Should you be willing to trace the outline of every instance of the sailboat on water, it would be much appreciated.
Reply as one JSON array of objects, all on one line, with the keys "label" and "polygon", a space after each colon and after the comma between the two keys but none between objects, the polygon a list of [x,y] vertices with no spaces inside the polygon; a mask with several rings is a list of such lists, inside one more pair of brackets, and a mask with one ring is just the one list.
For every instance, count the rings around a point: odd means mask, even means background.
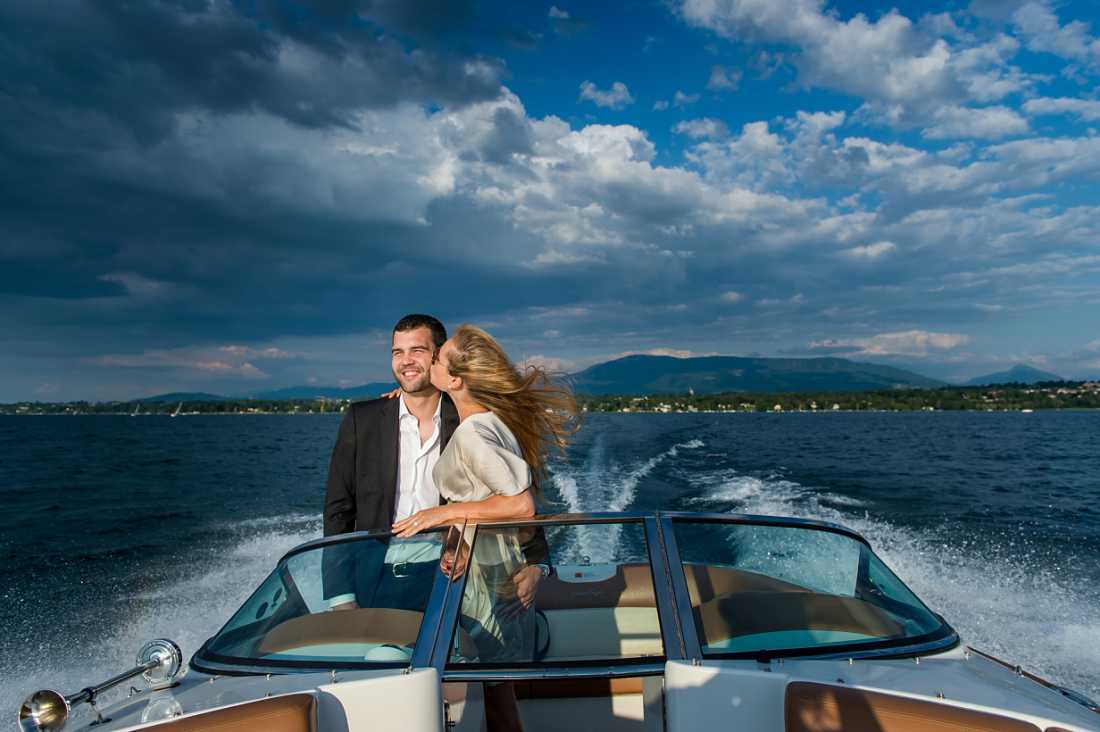
[{"label": "sailboat on water", "polygon": [[170,416],[174,418],[175,417],[179,416],[182,406],[182,402],[180,402]]},{"label": "sailboat on water", "polygon": [[141,405],[139,401],[135,407],[134,411],[131,414],[132,417],[137,416],[140,414],[140,409]]}]

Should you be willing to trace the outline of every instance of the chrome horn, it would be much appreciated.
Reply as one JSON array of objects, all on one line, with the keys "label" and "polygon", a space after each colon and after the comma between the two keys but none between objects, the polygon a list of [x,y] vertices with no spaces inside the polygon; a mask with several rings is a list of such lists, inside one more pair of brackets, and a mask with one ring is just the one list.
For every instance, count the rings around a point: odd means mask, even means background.
[{"label": "chrome horn", "polygon": [[93,705],[98,695],[140,674],[153,687],[172,681],[181,669],[183,660],[181,650],[173,641],[166,639],[157,639],[145,644],[137,653],[136,666],[99,684],[87,687],[76,693],[67,696],[53,690],[46,689],[35,692],[24,701],[18,715],[20,728],[24,732],[57,732],[64,727],[73,706],[83,703]]}]

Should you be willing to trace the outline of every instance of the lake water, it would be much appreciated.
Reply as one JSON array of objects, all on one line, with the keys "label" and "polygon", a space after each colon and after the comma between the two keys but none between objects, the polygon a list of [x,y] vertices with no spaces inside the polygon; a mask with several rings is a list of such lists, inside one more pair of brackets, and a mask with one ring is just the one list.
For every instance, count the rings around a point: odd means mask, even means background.
[{"label": "lake water", "polygon": [[[692,510],[787,515],[840,522],[862,533],[886,562],[972,645],[1093,696],[1100,696],[1100,412],[1022,413],[888,413],[591,415],[547,488],[551,511]],[[166,416],[0,417],[0,714],[14,713],[26,693],[45,686],[72,692],[128,667],[142,642],[159,635],[176,639],[188,656],[220,626],[288,548],[320,535],[325,474],[339,415]]]}]

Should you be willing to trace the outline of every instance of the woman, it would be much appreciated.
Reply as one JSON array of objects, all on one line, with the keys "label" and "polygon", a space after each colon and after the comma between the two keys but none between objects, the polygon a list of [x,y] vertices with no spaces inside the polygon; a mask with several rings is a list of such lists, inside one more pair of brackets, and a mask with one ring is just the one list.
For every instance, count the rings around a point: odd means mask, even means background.
[{"label": "woman", "polygon": [[406,538],[431,527],[469,521],[532,517],[540,481],[551,445],[563,451],[576,425],[577,404],[570,390],[554,383],[543,369],[529,366],[522,374],[497,342],[484,330],[465,324],[441,347],[431,367],[431,383],[451,397],[461,420],[433,471],[433,480],[448,504],[420,511],[393,525],[395,535]]},{"label": "woman", "polygon": [[[538,484],[551,445],[563,450],[576,422],[577,404],[570,390],[554,384],[544,370],[530,366],[522,374],[488,332],[463,324],[442,347],[431,367],[431,383],[451,397],[459,415],[459,424],[433,470],[433,480],[447,504],[421,511],[393,525],[395,535],[405,538],[428,528],[468,520],[526,518],[534,515]],[[509,547],[499,533],[497,541],[483,548],[480,540],[475,550],[473,571],[467,582],[462,611],[464,626],[472,635],[481,660],[531,660],[535,613],[508,611],[500,600],[517,598],[523,611],[530,607],[540,570],[525,565],[517,542],[513,539]],[[486,720],[488,729],[521,729],[512,684],[486,685]]]}]

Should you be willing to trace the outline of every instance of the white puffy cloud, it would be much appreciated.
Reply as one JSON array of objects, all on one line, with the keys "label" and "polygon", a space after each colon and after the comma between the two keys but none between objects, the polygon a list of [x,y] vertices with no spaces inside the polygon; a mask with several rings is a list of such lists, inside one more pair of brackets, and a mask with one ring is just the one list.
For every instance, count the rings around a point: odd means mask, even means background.
[{"label": "white puffy cloud", "polygon": [[1059,115],[1063,114],[1074,115],[1085,121],[1095,121],[1100,120],[1100,101],[1092,99],[1069,98],[1065,97],[1055,98],[1042,97],[1026,101],[1023,105],[1024,111],[1030,115],[1036,116],[1047,115]]},{"label": "white puffy cloud", "polygon": [[903,356],[916,357],[925,356],[932,352],[952,350],[968,343],[971,339],[967,334],[936,332],[915,329],[905,331],[887,332],[865,337],[825,339],[811,342],[810,350],[850,351],[853,355],[866,356]]},{"label": "white puffy cloud", "polygon": [[[940,21],[917,25],[894,9],[871,22],[862,12],[845,21],[825,9],[824,0],[683,0],[679,12],[687,22],[739,41],[791,44],[801,51],[794,59],[803,84],[838,90],[865,99],[868,118],[894,125],[908,126],[928,124],[928,113],[943,104],[964,105],[969,102],[989,103],[1030,87],[1034,80],[1007,62],[1019,46],[1013,39],[1002,35],[980,43]],[[954,45],[943,36],[949,29]]]},{"label": "white puffy cloud", "polygon": [[1048,52],[1060,57],[1090,64],[1100,63],[1100,39],[1090,33],[1090,25],[1084,22],[1075,20],[1062,25],[1050,4],[1043,0],[1032,0],[1017,8],[1012,15],[1012,21],[1019,34],[1026,39],[1028,49],[1039,52]]},{"label": "white puffy cloud", "polygon": [[357,127],[322,130],[299,127],[272,115],[257,113],[229,115],[189,112],[178,115],[176,136],[152,148],[119,149],[111,158],[109,175],[118,181],[236,208],[241,214],[259,205],[274,205],[283,210],[361,220],[420,221],[428,202],[453,190],[455,160],[433,129],[439,122],[415,105],[404,105],[356,114]]},{"label": "white puffy cloud", "polygon": [[601,107],[619,110],[635,102],[624,82],[615,81],[609,90],[605,91],[601,90],[593,83],[585,80],[580,86],[580,99],[590,101]]},{"label": "white puffy cloud", "polygon": [[930,139],[957,139],[961,138],[994,139],[1025,134],[1029,132],[1028,121],[1014,110],[1004,106],[997,106],[980,108],[956,106],[945,106],[936,110],[932,117],[935,123],[922,131],[923,136]]},{"label": "white puffy cloud", "polygon": [[729,136],[729,130],[725,123],[715,118],[702,118],[698,119],[682,121],[673,128],[675,132],[697,139],[720,139]]}]

